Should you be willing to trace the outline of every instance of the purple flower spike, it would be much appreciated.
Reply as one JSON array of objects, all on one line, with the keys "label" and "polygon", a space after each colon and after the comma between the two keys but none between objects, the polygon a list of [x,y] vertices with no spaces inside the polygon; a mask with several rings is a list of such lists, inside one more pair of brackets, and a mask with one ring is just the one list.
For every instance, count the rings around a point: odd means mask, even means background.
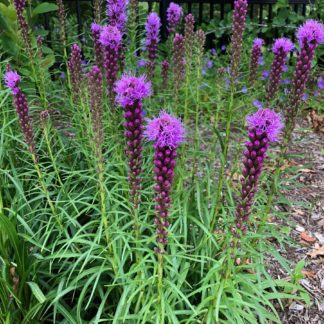
[{"label": "purple flower spike", "polygon": [[272,48],[273,53],[275,54],[274,59],[271,66],[270,77],[267,89],[266,99],[268,104],[275,96],[279,88],[279,85],[282,74],[283,73],[288,54],[293,50],[294,46],[290,40],[286,38],[278,38],[275,42]]},{"label": "purple flower spike", "polygon": [[30,152],[35,155],[36,153],[32,125],[32,121],[29,115],[29,108],[27,99],[25,95],[21,90],[19,86],[21,79],[17,72],[9,70],[4,74],[5,85],[10,89],[12,94],[14,98],[14,103],[21,127],[24,138]]},{"label": "purple flower spike", "polygon": [[241,193],[239,202],[236,209],[236,226],[233,230],[238,236],[240,232],[245,232],[247,228],[247,224],[253,203],[253,199],[257,190],[258,181],[261,174],[264,162],[269,145],[269,142],[278,141],[278,137],[283,127],[280,115],[269,109],[260,109],[254,114],[247,117],[247,122],[249,130],[248,134],[249,140],[246,144],[246,149],[244,152],[244,158],[243,162],[244,166],[242,172],[243,176],[241,180]]},{"label": "purple flower spike", "polygon": [[249,83],[251,87],[254,83],[256,79],[258,64],[259,64],[259,60],[261,56],[261,50],[263,43],[264,45],[264,40],[260,38],[256,38],[253,42],[251,53],[250,70]]},{"label": "purple flower spike", "polygon": [[113,110],[115,104],[115,95],[113,89],[117,78],[118,68],[118,62],[120,58],[121,42],[122,38],[122,34],[116,26],[109,25],[102,27],[99,40],[103,48],[103,63],[105,71],[105,74],[107,82],[107,88],[110,104]]},{"label": "purple flower spike", "polygon": [[147,139],[154,142],[155,153],[154,156],[154,171],[155,175],[154,179],[156,183],[155,190],[156,194],[155,199],[156,203],[155,207],[156,215],[154,222],[156,226],[157,240],[158,247],[154,248],[156,252],[161,254],[166,253],[165,247],[168,242],[167,238],[169,225],[168,218],[171,201],[171,193],[174,176],[174,172],[176,164],[177,148],[185,139],[185,131],[182,122],[173,116],[163,111],[161,111],[158,117],[149,120],[144,135]]},{"label": "purple flower spike", "polygon": [[116,26],[122,34],[124,33],[127,19],[127,7],[128,1],[126,0],[107,0],[107,13],[108,21],[109,25]]},{"label": "purple flower spike", "polygon": [[186,60],[188,64],[191,64],[192,54],[193,47],[194,43],[195,34],[194,31],[194,27],[195,21],[194,17],[190,12],[185,18],[185,31],[184,36],[185,34],[185,54]]},{"label": "purple flower spike", "polygon": [[304,91],[306,87],[311,68],[312,61],[315,55],[316,48],[322,43],[324,42],[324,25],[314,20],[308,20],[297,30],[297,36],[301,48],[297,60],[295,71],[289,96],[289,103],[287,111],[286,109],[285,132],[285,141],[289,143],[293,128],[294,130],[295,118],[299,109]]},{"label": "purple flower spike", "polygon": [[83,77],[82,76],[81,52],[80,48],[77,44],[73,44],[71,48],[71,55],[70,59],[68,63],[68,66],[71,78],[72,92],[73,97],[75,101],[79,101],[81,94],[81,86]]},{"label": "purple flower spike", "polygon": [[142,159],[143,115],[142,100],[151,94],[151,86],[150,82],[146,82],[145,76],[136,77],[131,75],[123,75],[121,79],[116,83],[115,90],[117,94],[116,100],[124,109],[124,115],[125,121],[124,125],[125,131],[125,135],[127,142],[126,154],[128,161],[128,178],[131,197],[134,208],[137,208],[140,201],[140,187],[141,183]]},{"label": "purple flower spike", "polygon": [[155,61],[157,54],[157,46],[159,42],[160,38],[159,37],[159,32],[161,25],[160,19],[156,12],[151,12],[148,17],[145,29],[146,29],[146,48],[148,52],[148,57],[150,62],[151,63],[147,65],[148,69],[148,76],[151,81],[154,75],[155,65]]},{"label": "purple flower spike", "polygon": [[299,42],[300,47],[303,47],[305,43],[312,44],[320,44],[324,42],[324,24],[312,19],[306,21],[303,25],[298,28],[296,35]]},{"label": "purple flower spike", "polygon": [[177,101],[180,88],[185,75],[185,46],[184,37],[180,34],[177,33],[174,38],[173,43],[173,57],[174,79],[174,83],[175,101]]},{"label": "purple flower spike", "polygon": [[237,79],[241,54],[242,50],[243,38],[243,34],[245,27],[246,16],[247,10],[248,5],[247,0],[234,0],[234,6],[232,22],[232,36],[231,40],[232,44],[231,63],[231,82],[234,83],[234,80]]},{"label": "purple flower spike", "polygon": [[162,65],[162,88],[163,90],[167,89],[168,85],[169,77],[169,73],[170,65],[168,61],[166,60],[164,60],[161,65]]},{"label": "purple flower spike", "polygon": [[102,69],[103,67],[102,48],[99,38],[100,40],[101,26],[95,22],[91,24],[91,31],[94,45],[95,55],[96,65]]},{"label": "purple flower spike", "polygon": [[180,20],[183,14],[182,8],[178,5],[172,2],[171,2],[167,10],[167,15],[168,29],[169,33],[175,33],[177,26],[180,22]]}]

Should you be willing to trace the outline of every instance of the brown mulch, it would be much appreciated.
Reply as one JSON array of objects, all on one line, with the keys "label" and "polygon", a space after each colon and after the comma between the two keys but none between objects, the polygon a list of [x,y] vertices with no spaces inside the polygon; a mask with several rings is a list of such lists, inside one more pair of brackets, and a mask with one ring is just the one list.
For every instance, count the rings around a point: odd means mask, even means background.
[{"label": "brown mulch", "polygon": [[[324,133],[320,131],[316,132],[311,127],[311,120],[302,119],[296,126],[290,150],[292,157],[289,162],[290,166],[295,166],[299,168],[297,179],[303,186],[301,187],[287,184],[289,189],[284,192],[285,196],[289,199],[292,204],[288,211],[289,221],[293,221],[294,225],[290,233],[290,237],[295,241],[296,247],[288,246],[283,249],[278,247],[280,254],[286,258],[294,265],[301,260],[305,260],[305,266],[303,272],[304,278],[300,280],[300,283],[309,294],[311,299],[311,305],[306,305],[301,302],[293,302],[287,305],[285,309],[281,314],[282,323],[291,324],[320,324],[324,323]],[[267,261],[271,275],[275,278],[285,278],[287,275],[277,262],[269,258]],[[278,208],[282,210],[283,206],[276,206]],[[278,222],[283,221],[278,219]]]}]

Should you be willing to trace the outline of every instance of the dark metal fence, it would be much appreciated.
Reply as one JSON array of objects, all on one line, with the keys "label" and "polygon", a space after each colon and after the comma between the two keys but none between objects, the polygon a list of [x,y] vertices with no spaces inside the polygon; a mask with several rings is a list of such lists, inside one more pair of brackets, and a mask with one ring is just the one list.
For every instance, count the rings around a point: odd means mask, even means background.
[{"label": "dark metal fence", "polygon": [[[224,19],[226,13],[233,8],[234,0],[173,0],[172,2],[181,4],[184,10],[185,14],[190,13],[194,14],[198,24],[206,23],[215,18]],[[271,23],[274,17],[274,6],[278,0],[248,0],[249,6],[249,15],[251,19],[256,21],[260,24],[267,23],[267,24]],[[154,5],[160,16],[162,25],[161,30],[162,37],[165,37],[167,33],[166,26],[166,12],[170,2],[170,0],[139,0],[139,2],[148,3],[148,12],[152,11]],[[66,0],[63,2],[74,8],[77,18],[78,28],[78,34],[81,34],[83,29],[82,3],[94,4],[92,0]],[[289,0],[289,3],[295,13],[296,13],[306,16],[306,6],[313,4],[316,0]],[[49,15],[45,15],[45,28],[49,31]],[[102,5],[105,6],[106,1],[102,0]]]}]

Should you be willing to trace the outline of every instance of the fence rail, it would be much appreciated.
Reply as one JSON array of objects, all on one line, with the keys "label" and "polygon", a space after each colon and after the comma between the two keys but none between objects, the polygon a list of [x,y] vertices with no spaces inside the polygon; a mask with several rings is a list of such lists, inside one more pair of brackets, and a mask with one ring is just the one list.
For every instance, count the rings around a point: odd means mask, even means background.
[{"label": "fence rail", "polygon": [[[223,20],[228,9],[233,7],[234,0],[172,0],[176,3],[181,4],[184,10],[185,14],[190,13],[197,12],[196,17],[195,17],[198,24],[207,23],[212,19],[217,17],[222,20]],[[248,0],[249,6],[249,17],[254,20],[258,21],[259,24],[267,23],[271,23],[274,17],[273,7],[277,2],[277,0]],[[167,34],[166,21],[166,13],[170,0],[139,0],[139,2],[148,4],[148,12],[152,11],[154,3],[156,5],[160,16],[162,25],[161,30],[161,34],[164,39]],[[93,0],[64,0],[64,3],[73,3],[77,17],[78,29],[78,34],[81,35],[83,28],[83,21],[81,5],[83,3],[91,3],[93,6]],[[289,0],[289,3],[295,12],[305,16],[307,6],[314,4],[315,0]],[[45,15],[45,29],[49,30],[49,15]],[[102,0],[102,4],[104,5],[106,1]]]}]

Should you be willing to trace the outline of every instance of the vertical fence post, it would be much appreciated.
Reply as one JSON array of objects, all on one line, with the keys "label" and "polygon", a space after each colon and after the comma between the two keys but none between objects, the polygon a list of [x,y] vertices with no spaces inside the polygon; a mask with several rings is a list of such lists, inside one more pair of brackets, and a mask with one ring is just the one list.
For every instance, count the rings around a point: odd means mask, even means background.
[{"label": "vertical fence post", "polygon": [[160,0],[160,8],[159,12],[161,20],[161,33],[162,39],[166,39],[167,37],[167,26],[166,28],[167,22],[166,16],[167,12],[168,0]]},{"label": "vertical fence post", "polygon": [[78,31],[78,35],[81,45],[83,42],[83,40],[81,35],[82,31],[82,23],[81,12],[80,1],[78,0],[76,0],[76,7],[77,17]]}]

